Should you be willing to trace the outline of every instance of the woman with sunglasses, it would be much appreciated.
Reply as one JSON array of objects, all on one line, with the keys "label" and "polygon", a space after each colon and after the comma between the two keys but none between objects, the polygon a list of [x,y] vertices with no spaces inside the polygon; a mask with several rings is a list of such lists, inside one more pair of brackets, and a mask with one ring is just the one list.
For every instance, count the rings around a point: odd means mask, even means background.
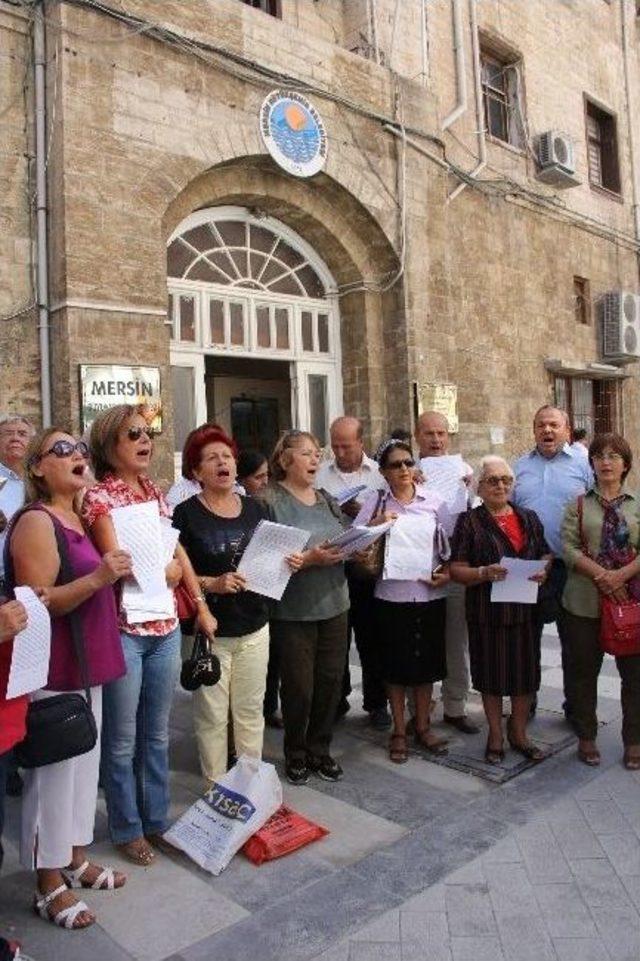
[{"label": "woman with sunglasses", "polygon": [[[600,637],[600,599],[603,594],[621,601],[630,598],[640,602],[640,529],[637,498],[624,488],[624,482],[632,466],[632,453],[628,442],[618,434],[608,433],[597,436],[590,445],[588,455],[596,480],[594,488],[567,508],[562,529],[563,555],[569,572],[562,599],[566,638],[566,674],[571,693],[572,721],[578,737],[578,757],[585,764],[596,767],[600,762],[600,754],[596,746],[597,724],[597,682],[603,659]],[[623,763],[628,770],[640,771],[640,653],[616,658],[616,664],[621,680]]]},{"label": "woman with sunglasses", "polygon": [[[129,860],[140,866],[150,865],[155,858],[150,844],[162,845],[162,835],[168,826],[169,793],[168,734],[171,703],[180,668],[180,630],[176,616],[142,623],[128,623],[125,612],[120,611],[119,621],[126,668],[125,676],[106,687],[104,695],[105,725],[103,744],[103,773],[110,835],[114,843]],[[147,476],[153,451],[153,435],[139,407],[120,404],[102,414],[93,422],[90,438],[93,467],[98,483],[87,491],[82,506],[82,518],[98,549],[105,555],[118,546],[110,513],[114,508],[157,501],[161,517],[170,518],[170,511],[160,490]],[[198,621],[203,631],[211,637],[215,631],[215,621],[207,607],[195,574],[181,545],[166,569],[166,582],[172,589],[182,580],[198,607]]]},{"label": "woman with sunglasses", "polygon": [[336,781],[343,777],[343,769],[330,753],[333,725],[340,696],[346,656],[348,595],[342,554],[326,542],[343,531],[344,523],[340,509],[330,496],[315,489],[314,483],[320,460],[320,445],[312,434],[298,430],[286,431],[276,444],[270,462],[272,482],[266,492],[267,503],[272,507],[276,522],[309,531],[310,536],[306,549],[288,558],[293,574],[280,601],[276,603],[271,622],[271,630],[280,660],[285,766],[286,775],[291,784],[300,785],[307,783],[311,771],[323,780]]},{"label": "woman with sunglasses", "polygon": [[499,562],[504,556],[540,561],[540,571],[530,578],[540,584],[544,582],[551,556],[545,540],[542,525],[535,512],[514,506],[509,500],[514,481],[512,469],[502,458],[490,455],[481,460],[478,491],[483,503],[459,517],[452,539],[451,578],[466,587],[466,614],[469,637],[470,663],[473,686],[480,692],[489,729],[485,752],[486,763],[499,766],[504,757],[502,722],[503,696],[511,698],[511,715],[507,723],[507,738],[512,749],[532,761],[541,761],[546,755],[528,739],[526,728],[532,701],[540,685],[540,646],[542,627],[536,604],[491,603],[492,582],[505,580],[507,571]]},{"label": "woman with sunglasses", "polygon": [[[415,743],[435,755],[447,754],[446,739],[434,734],[430,727],[430,709],[433,683],[446,677],[445,634],[446,598],[445,586],[449,580],[449,572],[437,550],[441,537],[436,535],[433,570],[424,570],[424,577],[415,581],[378,578],[374,593],[374,616],[383,678],[386,682],[393,721],[393,729],[389,744],[389,758],[394,764],[408,761],[405,715],[405,701],[408,688],[413,691],[415,699]],[[415,525],[436,522],[436,534],[447,518],[445,502],[438,496],[415,482],[415,463],[410,442],[392,438],[381,445],[376,453],[380,471],[389,488],[385,495],[372,491],[367,496],[353,524],[370,524],[405,515],[415,517]]]},{"label": "woman with sunglasses", "polygon": [[[74,499],[84,486],[88,452],[86,444],[53,427],[38,434],[29,445],[26,458],[27,507],[16,517],[9,534],[7,574],[12,584],[46,588],[52,630],[49,674],[47,688],[32,695],[32,699],[47,698],[59,692],[84,691],[67,615],[72,611],[80,617],[91,692],[92,709],[100,732],[103,686],[123,676],[125,669],[112,584],[132,571],[129,554],[115,548],[101,557],[85,532],[74,508]],[[95,922],[95,915],[84,902],[76,899],[68,888],[114,889],[125,884],[125,875],[89,862],[85,849],[92,840],[97,797],[101,737],[91,751],[65,761],[26,771],[22,810],[21,857],[24,865],[38,871],[34,907],[41,917],[67,929],[85,928]],[[64,540],[68,561],[75,577],[69,582],[57,584],[62,564],[56,534]]]}]

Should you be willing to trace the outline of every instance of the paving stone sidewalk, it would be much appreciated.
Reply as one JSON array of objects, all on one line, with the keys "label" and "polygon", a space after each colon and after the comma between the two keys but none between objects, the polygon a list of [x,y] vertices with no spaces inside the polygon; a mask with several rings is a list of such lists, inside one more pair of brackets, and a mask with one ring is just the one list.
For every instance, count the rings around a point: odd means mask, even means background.
[{"label": "paving stone sidewalk", "polygon": [[[256,961],[378,961],[640,961],[640,775],[622,769],[619,727],[619,687],[612,662],[606,661],[600,691],[602,768],[594,771],[577,762],[574,744],[501,785],[432,763],[416,754],[403,767],[390,764],[381,745],[361,735],[366,720],[358,708],[360,694],[356,684],[347,721],[337,726],[335,750],[345,769],[345,779],[335,786],[316,779],[303,788],[284,787],[286,802],[329,828],[329,837],[287,858],[257,868],[238,855],[220,877],[213,878],[181,856],[161,857],[151,869],[137,869],[121,863],[106,838],[104,811],[100,802],[94,856],[128,870],[127,888],[117,893],[88,892],[86,900],[98,913],[99,923],[85,932],[62,932],[34,917],[28,908],[34,879],[17,862],[19,805],[11,801],[8,812],[6,861],[0,885],[0,931],[21,935],[29,954],[41,961]],[[172,723],[172,814],[177,815],[196,798],[201,788],[191,727],[189,697],[178,692]],[[557,640],[551,634],[544,637],[542,707],[563,728],[558,711],[561,700]],[[265,753],[280,766],[281,734],[269,731]],[[476,746],[485,742],[482,733],[471,739]]]}]

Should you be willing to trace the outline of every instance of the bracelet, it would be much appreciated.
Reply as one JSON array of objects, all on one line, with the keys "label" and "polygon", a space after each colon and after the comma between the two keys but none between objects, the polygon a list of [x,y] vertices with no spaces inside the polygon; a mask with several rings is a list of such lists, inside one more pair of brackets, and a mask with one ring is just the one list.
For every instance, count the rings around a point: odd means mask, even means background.
[{"label": "bracelet", "polygon": [[201,576],[197,578],[197,580],[199,585],[202,593],[203,595],[207,593],[206,584],[206,578],[205,576]]},{"label": "bracelet", "polygon": [[477,569],[478,571],[478,577],[481,582],[485,579],[486,571],[486,567],[482,566],[481,566]]},{"label": "bracelet", "polygon": [[206,605],[206,599],[205,594],[201,593],[193,596],[192,597],[193,602],[197,604],[200,603],[205,603]]}]

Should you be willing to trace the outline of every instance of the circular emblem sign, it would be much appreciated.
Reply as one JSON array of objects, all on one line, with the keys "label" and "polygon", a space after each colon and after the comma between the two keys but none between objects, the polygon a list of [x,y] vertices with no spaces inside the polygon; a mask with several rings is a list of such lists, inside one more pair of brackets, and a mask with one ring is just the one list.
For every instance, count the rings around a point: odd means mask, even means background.
[{"label": "circular emblem sign", "polygon": [[323,122],[318,112],[305,97],[294,91],[275,90],[268,95],[261,106],[260,115],[260,130],[265,145],[276,163],[291,174],[300,177],[310,177],[322,169],[326,163],[327,151],[327,137]]}]

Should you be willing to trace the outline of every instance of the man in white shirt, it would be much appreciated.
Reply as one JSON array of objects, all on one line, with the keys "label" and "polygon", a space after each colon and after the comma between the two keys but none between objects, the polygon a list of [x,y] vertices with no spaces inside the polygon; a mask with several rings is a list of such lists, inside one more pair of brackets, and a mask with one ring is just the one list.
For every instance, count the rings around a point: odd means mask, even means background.
[{"label": "man in white shirt", "polygon": [[[464,601],[464,588],[456,584],[448,584],[446,620],[446,649],[447,675],[442,684],[442,696],[445,722],[465,734],[476,734],[481,729],[466,717],[466,705],[471,683],[470,674],[468,640]],[[445,416],[435,411],[426,411],[416,420],[415,435],[420,458],[438,457],[449,454],[450,439],[448,422]],[[471,466],[465,463],[465,482],[469,481],[473,473]],[[428,469],[423,472],[428,475]]]},{"label": "man in white shirt", "polygon": [[24,476],[24,460],[28,444],[35,432],[34,428],[27,418],[18,414],[0,415],[0,596],[3,592],[4,582],[4,569],[3,558],[7,527],[12,516],[23,506],[25,497]]},{"label": "man in white shirt", "polygon": [[[321,464],[316,475],[315,486],[336,497],[350,488],[359,487],[366,488],[342,506],[343,513],[353,519],[360,510],[359,498],[370,489],[376,490],[385,485],[376,462],[367,456],[364,450],[362,424],[356,417],[344,416],[337,419],[331,424],[330,435],[333,457]],[[347,562],[346,569],[350,597],[349,640],[353,631],[362,669],[363,707],[369,713],[371,725],[382,731],[390,726],[391,719],[387,709],[387,698],[385,685],[381,675],[379,660],[373,644],[374,634],[371,622],[375,581],[355,578]],[[343,695],[338,714],[344,714],[349,708],[347,697],[351,690],[349,667],[347,658],[343,686]]]}]

